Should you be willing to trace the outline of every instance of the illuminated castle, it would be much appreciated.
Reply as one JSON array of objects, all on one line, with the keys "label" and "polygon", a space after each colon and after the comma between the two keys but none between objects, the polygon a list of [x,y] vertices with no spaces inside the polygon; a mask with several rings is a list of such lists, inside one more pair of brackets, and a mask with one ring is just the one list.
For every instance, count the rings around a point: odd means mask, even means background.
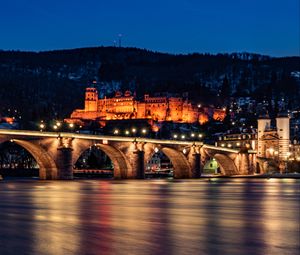
[{"label": "illuminated castle", "polygon": [[150,97],[148,94],[144,95],[144,99],[140,101],[136,100],[135,93],[133,96],[130,91],[126,91],[123,95],[120,91],[116,92],[115,96],[111,98],[105,97],[99,100],[97,88],[90,87],[86,88],[84,109],[77,109],[73,111],[69,119],[64,120],[70,123],[76,123],[78,124],[85,120],[91,120],[95,121],[110,120],[133,119],[149,119],[160,122],[163,121],[169,121],[185,123],[193,123],[198,122],[202,124],[208,121],[210,116],[210,114],[213,119],[222,121],[225,117],[225,111],[222,109],[214,109],[202,108],[193,104],[188,100],[181,97],[168,97],[164,96],[158,97]]}]

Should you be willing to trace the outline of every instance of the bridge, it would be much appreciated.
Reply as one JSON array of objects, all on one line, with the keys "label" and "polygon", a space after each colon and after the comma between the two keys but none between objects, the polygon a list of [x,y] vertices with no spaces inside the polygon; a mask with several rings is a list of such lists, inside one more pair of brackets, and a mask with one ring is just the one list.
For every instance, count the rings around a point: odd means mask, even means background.
[{"label": "bridge", "polygon": [[198,141],[184,141],[152,139],[139,137],[128,137],[84,134],[61,132],[49,132],[18,130],[6,130],[2,129],[0,132],[0,144],[9,141],[17,144],[29,152],[35,159],[39,167],[39,175],[40,179],[72,179],[74,166],[77,161],[82,154],[93,146],[95,146],[101,150],[111,159],[114,169],[114,178],[119,179],[144,178],[145,172],[145,165],[151,159],[155,152],[160,151],[164,153],[170,160],[173,166],[174,178],[196,178],[200,177],[203,167],[208,160],[215,158],[219,165],[222,175],[242,175],[255,173],[256,161],[256,152],[250,151],[245,148],[238,150],[231,149],[204,144]]}]

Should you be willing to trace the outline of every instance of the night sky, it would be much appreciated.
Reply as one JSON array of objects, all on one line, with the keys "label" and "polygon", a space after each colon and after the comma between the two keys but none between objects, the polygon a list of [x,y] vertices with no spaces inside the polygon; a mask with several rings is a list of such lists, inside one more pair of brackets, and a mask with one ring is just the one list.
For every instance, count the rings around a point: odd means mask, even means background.
[{"label": "night sky", "polygon": [[244,51],[265,54],[273,56],[284,56],[299,55],[300,19],[300,14],[299,0],[149,0],[47,0],[2,0],[0,7],[0,49],[34,50],[34,51],[96,46],[114,46],[114,40],[118,40],[118,34],[122,34],[122,46],[145,48],[152,50],[173,53],[210,52],[208,53],[240,52]]}]

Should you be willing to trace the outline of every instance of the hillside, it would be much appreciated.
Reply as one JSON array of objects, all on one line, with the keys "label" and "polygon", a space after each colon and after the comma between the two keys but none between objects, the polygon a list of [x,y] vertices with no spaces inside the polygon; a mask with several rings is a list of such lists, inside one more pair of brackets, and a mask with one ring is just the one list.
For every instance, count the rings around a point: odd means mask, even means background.
[{"label": "hillside", "polygon": [[11,115],[11,111],[17,111],[17,115],[26,120],[38,120],[42,118],[63,118],[69,115],[73,109],[82,107],[84,87],[96,78],[100,95],[110,95],[119,89],[123,90],[128,89],[136,91],[139,97],[145,93],[166,92],[178,93],[189,92],[189,97],[195,101],[209,104],[222,105],[225,98],[234,95],[251,95],[257,98],[263,98],[267,96],[284,97],[289,100],[291,107],[298,107],[300,94],[299,80],[300,62],[300,57],[273,58],[256,54],[242,53],[212,55],[208,54],[198,54],[180,55],[164,54],[136,48],[99,47],[39,52],[0,51],[0,115]]}]

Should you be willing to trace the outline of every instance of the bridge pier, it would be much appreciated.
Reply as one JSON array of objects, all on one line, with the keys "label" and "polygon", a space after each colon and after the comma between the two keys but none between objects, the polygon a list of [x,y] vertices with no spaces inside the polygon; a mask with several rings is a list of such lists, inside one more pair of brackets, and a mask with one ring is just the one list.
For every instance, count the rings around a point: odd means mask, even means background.
[{"label": "bridge pier", "polygon": [[61,147],[57,149],[57,157],[58,175],[58,179],[64,180],[73,179],[73,173],[72,154],[72,148],[65,147]]},{"label": "bridge pier", "polygon": [[131,176],[127,176],[128,178],[143,179],[145,178],[144,160],[144,151],[140,150],[134,150],[132,154],[132,174]]},{"label": "bridge pier", "polygon": [[190,162],[192,173],[191,172],[192,176],[190,177],[195,178],[199,178],[201,175],[201,157],[200,153],[192,153],[191,157],[190,158]]}]

